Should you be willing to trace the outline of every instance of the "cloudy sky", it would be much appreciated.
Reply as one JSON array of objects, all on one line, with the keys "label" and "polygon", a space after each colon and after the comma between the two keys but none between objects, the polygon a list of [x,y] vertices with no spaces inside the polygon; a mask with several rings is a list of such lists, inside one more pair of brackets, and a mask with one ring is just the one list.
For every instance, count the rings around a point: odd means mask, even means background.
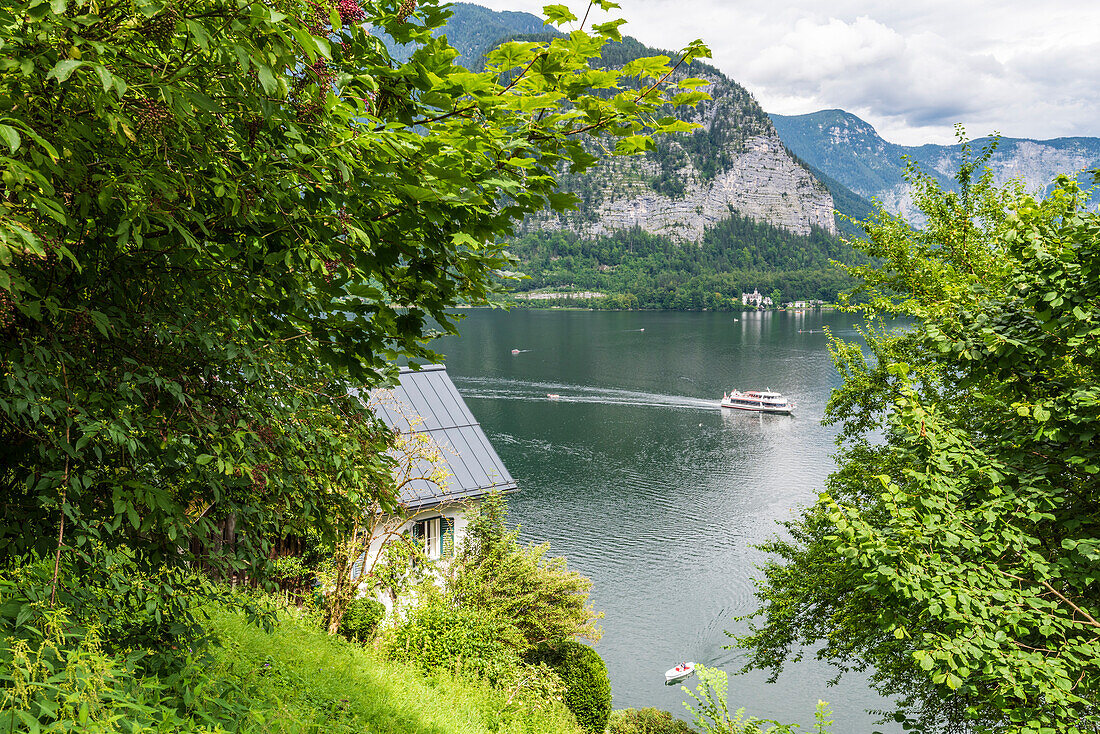
[{"label": "cloudy sky", "polygon": [[[1092,0],[831,0],[619,0],[626,33],[649,45],[673,50],[698,37],[712,48],[714,65],[750,90],[768,113],[798,114],[841,107],[870,122],[888,141],[908,145],[954,142],[953,124],[963,122],[973,138],[996,130],[1006,136],[1045,139],[1064,136],[1100,136],[1100,4]],[[497,10],[518,10],[541,14],[542,0],[470,0]],[[582,13],[582,3],[554,0]]]}]

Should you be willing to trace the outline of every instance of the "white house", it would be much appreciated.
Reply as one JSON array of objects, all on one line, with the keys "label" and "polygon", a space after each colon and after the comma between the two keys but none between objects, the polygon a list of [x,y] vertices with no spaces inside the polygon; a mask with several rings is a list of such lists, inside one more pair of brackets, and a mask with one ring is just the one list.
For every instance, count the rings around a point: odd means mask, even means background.
[{"label": "white house", "polygon": [[759,293],[757,289],[754,289],[753,293],[742,293],[742,304],[747,306],[750,305],[756,308],[769,307],[773,305],[772,299]]},{"label": "white house", "polygon": [[[405,444],[412,447],[398,462],[395,478],[401,489],[399,498],[401,513],[376,519],[367,550],[352,570],[353,577],[371,570],[387,542],[399,537],[410,537],[421,543],[427,558],[444,563],[453,556],[465,537],[467,512],[491,492],[509,493],[518,489],[516,484],[446,372],[444,365],[429,365],[417,370],[402,367],[397,388],[372,393],[371,404],[377,416],[395,431],[403,435]],[[390,608],[393,600],[383,593],[381,600]]]}]

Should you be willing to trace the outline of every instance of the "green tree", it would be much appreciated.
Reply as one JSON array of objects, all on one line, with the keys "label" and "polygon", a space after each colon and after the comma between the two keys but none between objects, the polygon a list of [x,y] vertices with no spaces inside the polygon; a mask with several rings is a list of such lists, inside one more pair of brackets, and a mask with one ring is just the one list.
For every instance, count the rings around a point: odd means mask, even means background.
[{"label": "green tree", "polygon": [[[669,85],[667,58],[640,59],[623,72],[589,67],[605,42],[619,39],[618,20],[542,43],[507,43],[490,53],[483,73],[455,65],[456,52],[432,33],[447,17],[436,2],[249,0],[15,0],[0,5],[0,385],[0,567],[43,558],[55,567],[46,586],[19,586],[22,599],[5,605],[26,632],[37,606],[91,599],[85,579],[106,552],[144,571],[198,565],[253,581],[266,575],[273,541],[311,529],[323,538],[339,538],[372,501],[392,502],[383,451],[387,438],[354,392],[378,384],[395,358],[429,359],[433,322],[453,332],[448,306],[484,302],[500,285],[511,260],[495,242],[528,212],[571,203],[553,188],[562,165],[582,170],[594,161],[579,142],[587,135],[609,135],[618,153],[639,153],[652,145],[645,133],[684,129],[682,123],[649,115],[692,80]],[[178,581],[163,580],[142,591],[143,607],[185,622]],[[393,61],[370,27],[418,48],[405,64]],[[564,5],[545,11],[554,25],[578,25]],[[625,74],[646,81],[640,90],[618,88]],[[708,53],[695,42],[680,63]]]},{"label": "green tree", "polygon": [[823,641],[817,655],[845,670],[870,668],[873,685],[897,702],[896,718],[924,731],[1095,732],[1100,720],[1100,577],[1095,570],[1100,554],[1100,294],[1100,216],[1082,211],[1084,196],[1075,183],[1063,177],[1044,201],[993,186],[988,172],[977,175],[991,151],[987,149],[960,170],[960,194],[945,192],[930,178],[911,170],[927,225],[917,232],[883,212],[867,224],[864,250],[883,264],[860,269],[872,313],[917,317],[911,329],[867,331],[871,361],[855,345],[833,341],[834,358],[846,381],[830,400],[827,420],[841,423],[839,466],[816,504],[788,526],[792,538],[767,544],[779,559],[767,565],[759,594],[764,604],[752,632],[738,641],[754,651],[749,666],[774,669]]},{"label": "green tree", "polygon": [[517,531],[506,527],[507,506],[502,495],[489,495],[471,518],[463,545],[454,562],[453,576],[448,582],[448,591],[456,607],[477,610],[485,615],[507,622],[517,630],[523,651],[543,643],[555,644],[580,638],[596,641],[602,635],[596,621],[603,615],[590,608],[588,595],[592,582],[578,572],[568,570],[564,557],[546,557],[549,544],[522,546],[516,542]]}]

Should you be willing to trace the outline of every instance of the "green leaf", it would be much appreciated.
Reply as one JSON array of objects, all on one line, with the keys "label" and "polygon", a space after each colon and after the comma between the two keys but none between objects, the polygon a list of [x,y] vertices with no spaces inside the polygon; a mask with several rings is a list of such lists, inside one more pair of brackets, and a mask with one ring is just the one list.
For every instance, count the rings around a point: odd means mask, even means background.
[{"label": "green leaf", "polygon": [[627,22],[623,19],[617,19],[604,23],[592,25],[593,30],[599,37],[618,42],[622,42],[622,35],[618,28]]},{"label": "green leaf", "polygon": [[17,131],[13,128],[6,125],[0,124],[0,139],[2,139],[8,144],[11,153],[15,153],[19,148],[21,143],[21,139]]},{"label": "green leaf", "polygon": [[543,13],[546,18],[543,24],[552,24],[560,26],[566,23],[578,20],[577,16],[572,13],[567,6],[560,4],[552,4],[543,7]]},{"label": "green leaf", "polygon": [[258,78],[263,89],[269,94],[273,94],[277,92],[278,88],[278,84],[270,67],[264,64],[255,63]]},{"label": "green leaf", "polygon": [[212,44],[212,40],[207,29],[201,22],[194,20],[186,20],[185,25],[194,39],[198,46],[204,50],[209,50]]},{"label": "green leaf", "polygon": [[104,337],[109,336],[109,329],[110,321],[108,317],[101,312],[94,310],[89,310],[88,313],[94,324]]},{"label": "green leaf", "polygon": [[615,152],[621,155],[631,155],[643,153],[649,150],[653,150],[656,146],[653,140],[649,136],[643,135],[631,135],[621,139],[616,143]]},{"label": "green leaf", "polygon": [[74,59],[62,59],[55,65],[47,75],[46,79],[56,78],[59,83],[67,80],[74,70],[84,65],[85,62]]}]

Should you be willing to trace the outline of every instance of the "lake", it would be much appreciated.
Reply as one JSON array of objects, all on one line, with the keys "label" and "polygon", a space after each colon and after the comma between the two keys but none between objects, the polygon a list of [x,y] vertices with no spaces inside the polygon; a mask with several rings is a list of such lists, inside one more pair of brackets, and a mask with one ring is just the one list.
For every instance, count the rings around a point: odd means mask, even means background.
[{"label": "lake", "polygon": [[[775,685],[762,674],[735,675],[744,655],[724,648],[730,641],[725,632],[746,629],[736,618],[756,609],[752,580],[764,555],[752,547],[782,530],[778,524],[813,502],[833,467],[835,428],[819,424],[830,392],[840,381],[827,352],[824,326],[840,337],[856,339],[856,315],[827,312],[702,313],[472,310],[460,325],[461,336],[442,339],[435,346],[445,356],[449,373],[521,488],[510,499],[510,517],[524,541],[550,542],[552,555],[566,555],[570,566],[593,579],[593,607],[604,612],[602,639],[595,646],[609,667],[615,708],[656,706],[686,719],[680,686],[664,686],[663,671],[686,659],[730,671],[730,709],[745,706],[752,715],[810,726],[818,698],[832,703],[838,733],[898,732],[865,712],[886,704],[857,675],[828,687],[835,670],[811,659],[786,668]],[[763,416],[718,408],[723,391],[774,388],[796,403],[795,416]]]}]

